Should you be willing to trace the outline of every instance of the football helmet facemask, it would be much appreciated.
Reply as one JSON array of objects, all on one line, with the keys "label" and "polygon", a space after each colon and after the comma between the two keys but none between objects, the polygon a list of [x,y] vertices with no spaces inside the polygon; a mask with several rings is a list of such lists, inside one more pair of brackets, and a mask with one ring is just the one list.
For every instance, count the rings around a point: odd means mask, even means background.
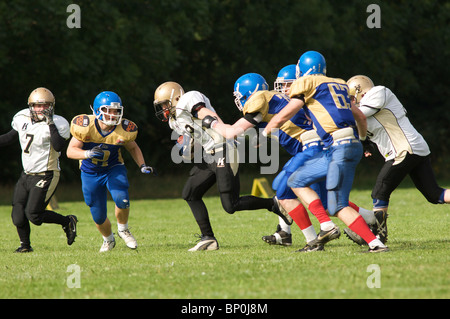
[{"label": "football helmet facemask", "polygon": [[120,124],[122,119],[123,113],[123,107],[121,99],[116,93],[109,91],[105,91],[98,94],[94,100],[93,107],[91,106],[93,112],[97,119],[106,125],[111,126],[115,126]]},{"label": "football helmet facemask", "polygon": [[274,83],[274,90],[275,90],[281,93],[288,95],[290,87],[290,86],[296,79],[296,66],[295,64],[291,64],[282,68],[279,72],[276,79]]},{"label": "football helmet facemask", "polygon": [[179,84],[175,82],[170,81],[162,84],[156,89],[154,96],[154,101],[153,103],[156,117],[160,120],[166,122],[169,120],[170,116],[173,116],[175,112],[177,104],[184,92],[183,88]]},{"label": "football helmet facemask", "polygon": [[[46,116],[42,112],[53,115],[55,102],[55,98],[51,91],[43,87],[41,87],[32,91],[28,99],[28,105],[30,112],[31,117],[33,121],[38,122],[46,120]],[[44,106],[44,111],[41,106],[40,110],[35,110],[36,105]]]},{"label": "football helmet facemask", "polygon": [[261,90],[268,90],[269,87],[265,79],[260,75],[256,73],[247,73],[239,78],[235,83],[233,95],[235,96],[235,103],[239,110],[243,111],[244,106],[249,97],[254,93]]},{"label": "football helmet facemask", "polygon": [[362,98],[370,89],[374,87],[374,83],[373,82],[369,77],[362,75],[357,75],[350,78],[347,82],[347,84],[349,88],[349,93],[350,97],[355,99],[355,103],[359,106],[359,104]]}]

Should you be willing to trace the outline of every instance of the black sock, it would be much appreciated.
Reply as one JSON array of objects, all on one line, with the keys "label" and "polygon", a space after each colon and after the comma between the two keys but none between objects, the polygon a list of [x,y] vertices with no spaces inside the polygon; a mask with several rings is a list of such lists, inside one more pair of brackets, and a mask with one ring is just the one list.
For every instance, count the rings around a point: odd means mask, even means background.
[{"label": "black sock", "polygon": [[238,211],[245,210],[249,210],[266,209],[270,211],[272,211],[274,203],[272,198],[263,198],[252,196],[243,196],[241,197],[240,197],[236,205],[235,206],[235,210]]},{"label": "black sock", "polygon": [[19,237],[21,243],[21,247],[28,248],[32,247],[31,246],[30,239],[30,232],[31,234],[30,225],[28,221],[22,226],[16,226]]},{"label": "black sock", "polygon": [[193,201],[186,201],[190,207],[196,221],[199,227],[202,234],[201,235],[214,237],[214,234],[212,230],[212,226],[211,226],[207,209],[203,201],[201,200],[195,200]]},{"label": "black sock", "polygon": [[66,216],[61,215],[53,211],[45,210],[45,211],[42,217],[42,222],[45,223],[58,224],[64,227],[68,225],[70,221],[70,219]]}]

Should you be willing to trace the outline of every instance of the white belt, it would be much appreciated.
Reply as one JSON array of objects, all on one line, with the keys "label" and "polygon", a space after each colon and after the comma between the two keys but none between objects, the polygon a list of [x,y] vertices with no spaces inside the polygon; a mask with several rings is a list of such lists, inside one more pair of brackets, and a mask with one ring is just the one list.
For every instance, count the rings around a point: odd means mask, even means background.
[{"label": "white belt", "polygon": [[311,147],[322,145],[323,147],[324,143],[321,141],[317,141],[315,142],[310,142],[304,145],[303,146],[302,151],[303,151]]},{"label": "white belt", "polygon": [[355,138],[351,139],[342,139],[334,142],[332,145],[333,146],[341,145],[346,144],[355,143],[359,143],[359,140]]}]

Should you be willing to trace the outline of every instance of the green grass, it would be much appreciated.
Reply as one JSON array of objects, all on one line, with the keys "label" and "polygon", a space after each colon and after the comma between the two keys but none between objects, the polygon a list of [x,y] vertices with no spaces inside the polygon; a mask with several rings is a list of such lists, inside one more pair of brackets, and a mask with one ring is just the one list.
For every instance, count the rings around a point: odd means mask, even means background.
[{"label": "green grass", "polygon": [[[274,232],[278,218],[266,211],[238,212],[232,216],[224,212],[217,197],[209,197],[205,199],[220,247],[218,251],[192,253],[186,250],[195,245],[198,228],[187,205],[180,199],[133,200],[129,225],[139,244],[138,251],[129,250],[118,237],[114,251],[102,254],[98,253],[102,240],[94,225],[87,207],[83,202],[60,202],[60,214],[76,214],[79,219],[77,240],[72,246],[67,246],[65,236],[59,225],[32,226],[32,245],[35,251],[29,254],[13,254],[19,243],[15,228],[10,219],[10,206],[0,206],[0,298],[94,298],[116,299],[129,298],[176,299],[240,299],[397,298],[450,298],[450,256],[449,252],[450,238],[448,230],[450,208],[446,205],[431,205],[414,189],[399,189],[393,194],[388,222],[390,252],[379,254],[362,254],[367,248],[357,246],[344,236],[326,245],[326,251],[303,254],[293,252],[304,245],[304,239],[299,229],[293,225],[293,247],[268,246],[260,237]],[[368,265],[379,265],[381,272],[381,287],[369,289],[367,285]],[[80,288],[69,288],[66,283],[71,273],[66,270],[73,264],[81,266]],[[370,190],[354,190],[350,199],[364,207],[370,208]],[[116,221],[112,218],[113,204],[109,202],[109,215],[116,230]],[[318,224],[313,217],[313,223],[318,231]],[[345,226],[335,218],[342,230]]]}]

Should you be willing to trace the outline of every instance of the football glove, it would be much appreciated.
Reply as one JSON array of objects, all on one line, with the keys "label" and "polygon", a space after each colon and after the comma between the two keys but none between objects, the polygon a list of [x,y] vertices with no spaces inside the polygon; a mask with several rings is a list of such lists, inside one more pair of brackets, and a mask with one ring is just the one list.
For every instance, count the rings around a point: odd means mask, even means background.
[{"label": "football glove", "polygon": [[141,172],[144,174],[152,174],[156,176],[157,174],[155,168],[154,168],[150,166],[145,165],[147,164],[142,164],[140,167]]},{"label": "football glove", "polygon": [[373,155],[375,154],[377,149],[376,144],[369,140],[369,138],[365,138],[367,139],[361,141],[362,145],[363,145],[363,149],[364,153],[369,153]]},{"label": "football glove", "polygon": [[98,145],[89,150],[85,151],[85,154],[86,158],[92,159],[93,158],[99,159],[103,159],[104,155],[104,152],[99,145]]},{"label": "football glove", "polygon": [[218,121],[217,117],[212,116],[208,115],[204,117],[202,121],[202,127],[207,128],[212,128]]},{"label": "football glove", "polygon": [[45,118],[46,123],[49,125],[54,124],[53,115],[54,115],[53,108],[54,107],[49,107],[45,109],[41,112],[41,113]]}]

